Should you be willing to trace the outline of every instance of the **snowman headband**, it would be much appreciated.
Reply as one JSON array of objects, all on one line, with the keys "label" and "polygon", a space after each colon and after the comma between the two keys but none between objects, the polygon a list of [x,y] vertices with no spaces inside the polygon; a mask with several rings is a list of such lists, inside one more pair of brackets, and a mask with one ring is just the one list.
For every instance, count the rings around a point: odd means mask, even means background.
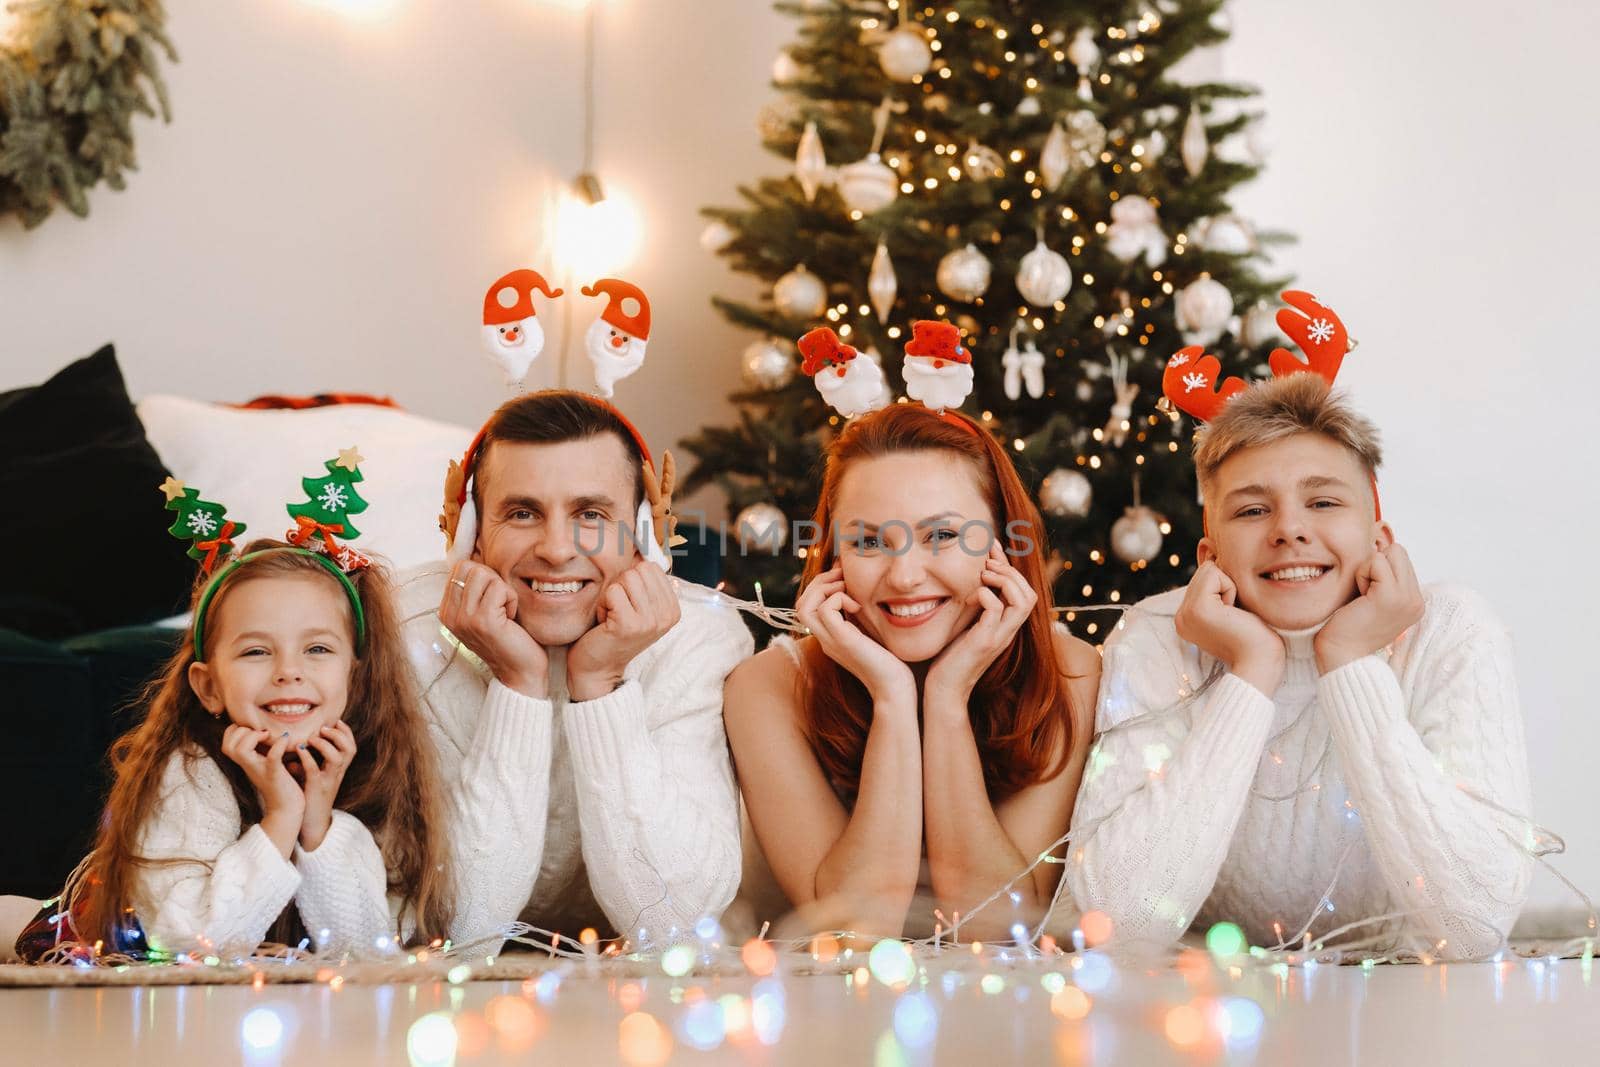
[{"label": "snowman headband", "polygon": [[[1304,359],[1279,346],[1269,354],[1268,364],[1274,379],[1282,379],[1298,373],[1314,373],[1332,387],[1346,355],[1356,347],[1340,317],[1309,292],[1292,290],[1281,293],[1281,299],[1291,307],[1279,309],[1275,317],[1277,324],[1304,353]],[[1235,375],[1219,381],[1220,361],[1199,345],[1185,347],[1170,357],[1163,374],[1163,393],[1170,405],[1203,423],[1216,419],[1230,400],[1251,386]],[[1371,478],[1376,520],[1382,517],[1375,474]]]},{"label": "snowman headband", "polygon": [[[675,472],[673,457],[669,451],[663,451],[659,484],[651,451],[636,426],[614,405],[597,396],[574,391],[569,394],[597,407],[614,417],[625,429],[640,453],[644,470],[645,493],[636,516],[636,540],[645,558],[669,572],[672,560],[667,549],[683,541],[674,535],[676,520],[671,509]],[[446,536],[447,560],[453,564],[469,558],[476,541],[479,522],[473,491],[477,469],[490,423],[485,423],[473,438],[460,462],[451,461],[446,476],[444,509],[440,516],[440,529]]]},{"label": "snowman headband", "polygon": [[220,560],[229,562],[211,578],[196,604],[192,628],[193,660],[203,663],[205,622],[213,599],[230,577],[246,562],[274,553],[292,553],[316,559],[339,583],[351,605],[358,651],[365,643],[366,620],[359,592],[348,575],[369,567],[373,560],[337,538],[352,539],[359,536],[347,515],[364,511],[368,504],[355,493],[352,483],[362,481],[359,451],[353,447],[324,463],[328,475],[301,479],[308,501],[286,504],[286,509],[297,524],[284,535],[289,545],[236,556],[235,540],[245,532],[246,525],[227,518],[225,505],[202,499],[198,491],[169,476],[158,488],[166,498],[165,508],[178,513],[168,532],[180,540],[192,542],[186,553],[200,564],[201,573],[211,575]]},{"label": "snowman headband", "polygon": [[[960,343],[960,330],[946,321],[918,320],[912,324],[912,337],[904,347],[908,359],[902,370],[909,396],[940,420],[974,434],[983,432],[975,422],[955,411],[972,389],[971,352]],[[870,359],[853,365],[859,354],[854,347],[844,344],[830,327],[816,327],[796,342],[803,358],[801,371],[813,380],[824,400],[847,419],[886,406],[892,398],[878,365]],[[909,362],[912,357],[927,362],[927,367]],[[940,373],[947,372],[949,380],[940,380]]]}]

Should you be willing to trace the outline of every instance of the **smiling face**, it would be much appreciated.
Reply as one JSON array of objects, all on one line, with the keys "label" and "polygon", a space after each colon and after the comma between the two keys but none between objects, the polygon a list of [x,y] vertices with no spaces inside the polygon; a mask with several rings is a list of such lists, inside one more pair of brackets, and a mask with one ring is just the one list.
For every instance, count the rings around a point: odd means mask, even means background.
[{"label": "smiling face", "polygon": [[907,663],[920,663],[935,656],[972,623],[980,608],[967,602],[979,587],[996,518],[982,492],[971,462],[943,451],[927,450],[884,455],[853,462],[842,476],[833,512],[840,536],[839,556],[846,592],[863,607],[854,618],[862,630]]},{"label": "smiling face", "polygon": [[1273,443],[1239,450],[1223,462],[1205,488],[1208,535],[1199,545],[1199,561],[1214,560],[1237,586],[1239,605],[1281,630],[1299,630],[1319,625],[1357,594],[1356,571],[1379,549],[1393,543],[1391,528],[1375,519],[1375,504],[1369,474],[1351,451],[1320,433],[1300,433]]},{"label": "smiling face", "polygon": [[347,595],[331,578],[308,574],[247,578],[225,589],[213,604],[207,620],[206,661],[190,665],[190,684],[206,709],[214,714],[225,712],[232,723],[289,735],[291,748],[344,716],[355,659],[352,613]]},{"label": "smiling face", "polygon": [[637,464],[618,436],[610,433],[553,443],[494,442],[480,461],[477,478],[483,508],[475,556],[515,589],[518,600],[517,621],[541,646],[569,646],[596,624],[596,611],[603,590],[640,556],[633,540],[620,534],[622,528],[633,531],[637,504]]}]

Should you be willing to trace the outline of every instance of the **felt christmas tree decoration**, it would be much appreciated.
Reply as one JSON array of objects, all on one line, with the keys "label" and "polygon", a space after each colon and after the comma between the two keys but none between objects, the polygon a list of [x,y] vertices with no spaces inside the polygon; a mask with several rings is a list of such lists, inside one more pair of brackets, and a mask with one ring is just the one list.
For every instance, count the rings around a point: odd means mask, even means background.
[{"label": "felt christmas tree decoration", "polygon": [[302,487],[308,498],[305,502],[287,505],[287,511],[298,525],[287,532],[286,539],[292,544],[323,553],[332,558],[346,571],[359,569],[371,563],[365,556],[346,545],[340,545],[339,539],[351,540],[361,535],[349,519],[349,515],[364,512],[369,505],[353,487],[363,479],[358,466],[363,458],[355,447],[340,451],[338,456],[325,462],[326,476],[302,478]]},{"label": "felt christmas tree decoration", "polygon": [[158,488],[166,498],[166,509],[177,512],[177,517],[168,532],[181,540],[192,541],[186,555],[200,563],[202,572],[208,574],[214,570],[219,552],[226,556],[233,552],[235,538],[243,534],[247,526],[228,519],[223,505],[202,499],[197,489],[185,487],[182,482],[169,476]]}]

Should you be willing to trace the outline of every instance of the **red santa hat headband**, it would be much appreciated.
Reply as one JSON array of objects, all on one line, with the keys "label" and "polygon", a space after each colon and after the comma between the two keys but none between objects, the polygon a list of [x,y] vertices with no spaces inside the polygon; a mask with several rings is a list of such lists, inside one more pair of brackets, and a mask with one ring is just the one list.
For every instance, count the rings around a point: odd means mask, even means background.
[{"label": "red santa hat headband", "polygon": [[[1332,387],[1346,354],[1354,347],[1347,329],[1338,315],[1307,292],[1290,290],[1280,295],[1289,306],[1276,312],[1276,323],[1303,351],[1304,359],[1279,346],[1270,353],[1268,363],[1275,380],[1304,372],[1316,373]],[[1205,353],[1203,346],[1193,345],[1180,350],[1169,359],[1163,375],[1163,393],[1172,406],[1201,422],[1213,420],[1233,397],[1250,387],[1243,379],[1232,375],[1219,383],[1220,363],[1215,356]],[[1372,481],[1376,519],[1382,519],[1375,474]]]},{"label": "red santa hat headband", "polygon": [[[913,335],[905,347],[906,361],[903,367],[909,397],[920,401],[932,415],[972,433],[984,432],[972,422],[952,413],[972,390],[971,352],[962,345],[959,330],[950,323],[921,319],[913,323]],[[857,362],[858,350],[846,344],[828,327],[817,327],[800,338],[797,345],[803,357],[802,372],[811,377],[824,400],[847,419],[883,407],[892,399],[880,368],[871,358]]]},{"label": "red santa hat headband", "polygon": [[[640,431],[617,407],[602,398],[580,392],[574,395],[606,411],[621,423],[640,452],[645,472],[646,499],[641,501],[637,522],[638,543],[646,558],[670,571],[670,556],[665,549],[682,542],[675,535],[676,518],[670,511],[676,471],[671,452],[663,452],[659,483],[652,454]],[[478,523],[477,509],[472,497],[472,488],[481,451],[489,427],[487,423],[474,435],[460,463],[451,460],[446,476],[444,509],[440,516],[440,528],[446,538],[448,560],[454,563],[470,556],[476,539]]]}]

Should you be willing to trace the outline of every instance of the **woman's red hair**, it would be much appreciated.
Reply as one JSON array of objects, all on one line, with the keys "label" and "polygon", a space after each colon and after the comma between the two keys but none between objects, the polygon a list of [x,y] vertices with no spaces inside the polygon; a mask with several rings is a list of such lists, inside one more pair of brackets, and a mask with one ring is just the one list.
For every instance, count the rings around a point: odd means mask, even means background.
[{"label": "woman's red hair", "polygon": [[[991,510],[1011,561],[1038,595],[1034,610],[1009,647],[988,667],[969,700],[969,711],[990,800],[1000,800],[1060,772],[1069,754],[1074,710],[1055,655],[1051,590],[1045,571],[1045,528],[1007,453],[989,432],[966,416],[947,411],[941,418],[920,405],[893,404],[853,420],[828,448],[821,492],[814,520],[824,539],[807,557],[802,586],[833,566],[837,539],[835,509],[842,478],[855,462],[891,454],[922,451],[956,453],[968,463]],[[811,643],[801,684],[802,726],[822,767],[837,787],[856,793],[873,703],[863,684]]]}]

